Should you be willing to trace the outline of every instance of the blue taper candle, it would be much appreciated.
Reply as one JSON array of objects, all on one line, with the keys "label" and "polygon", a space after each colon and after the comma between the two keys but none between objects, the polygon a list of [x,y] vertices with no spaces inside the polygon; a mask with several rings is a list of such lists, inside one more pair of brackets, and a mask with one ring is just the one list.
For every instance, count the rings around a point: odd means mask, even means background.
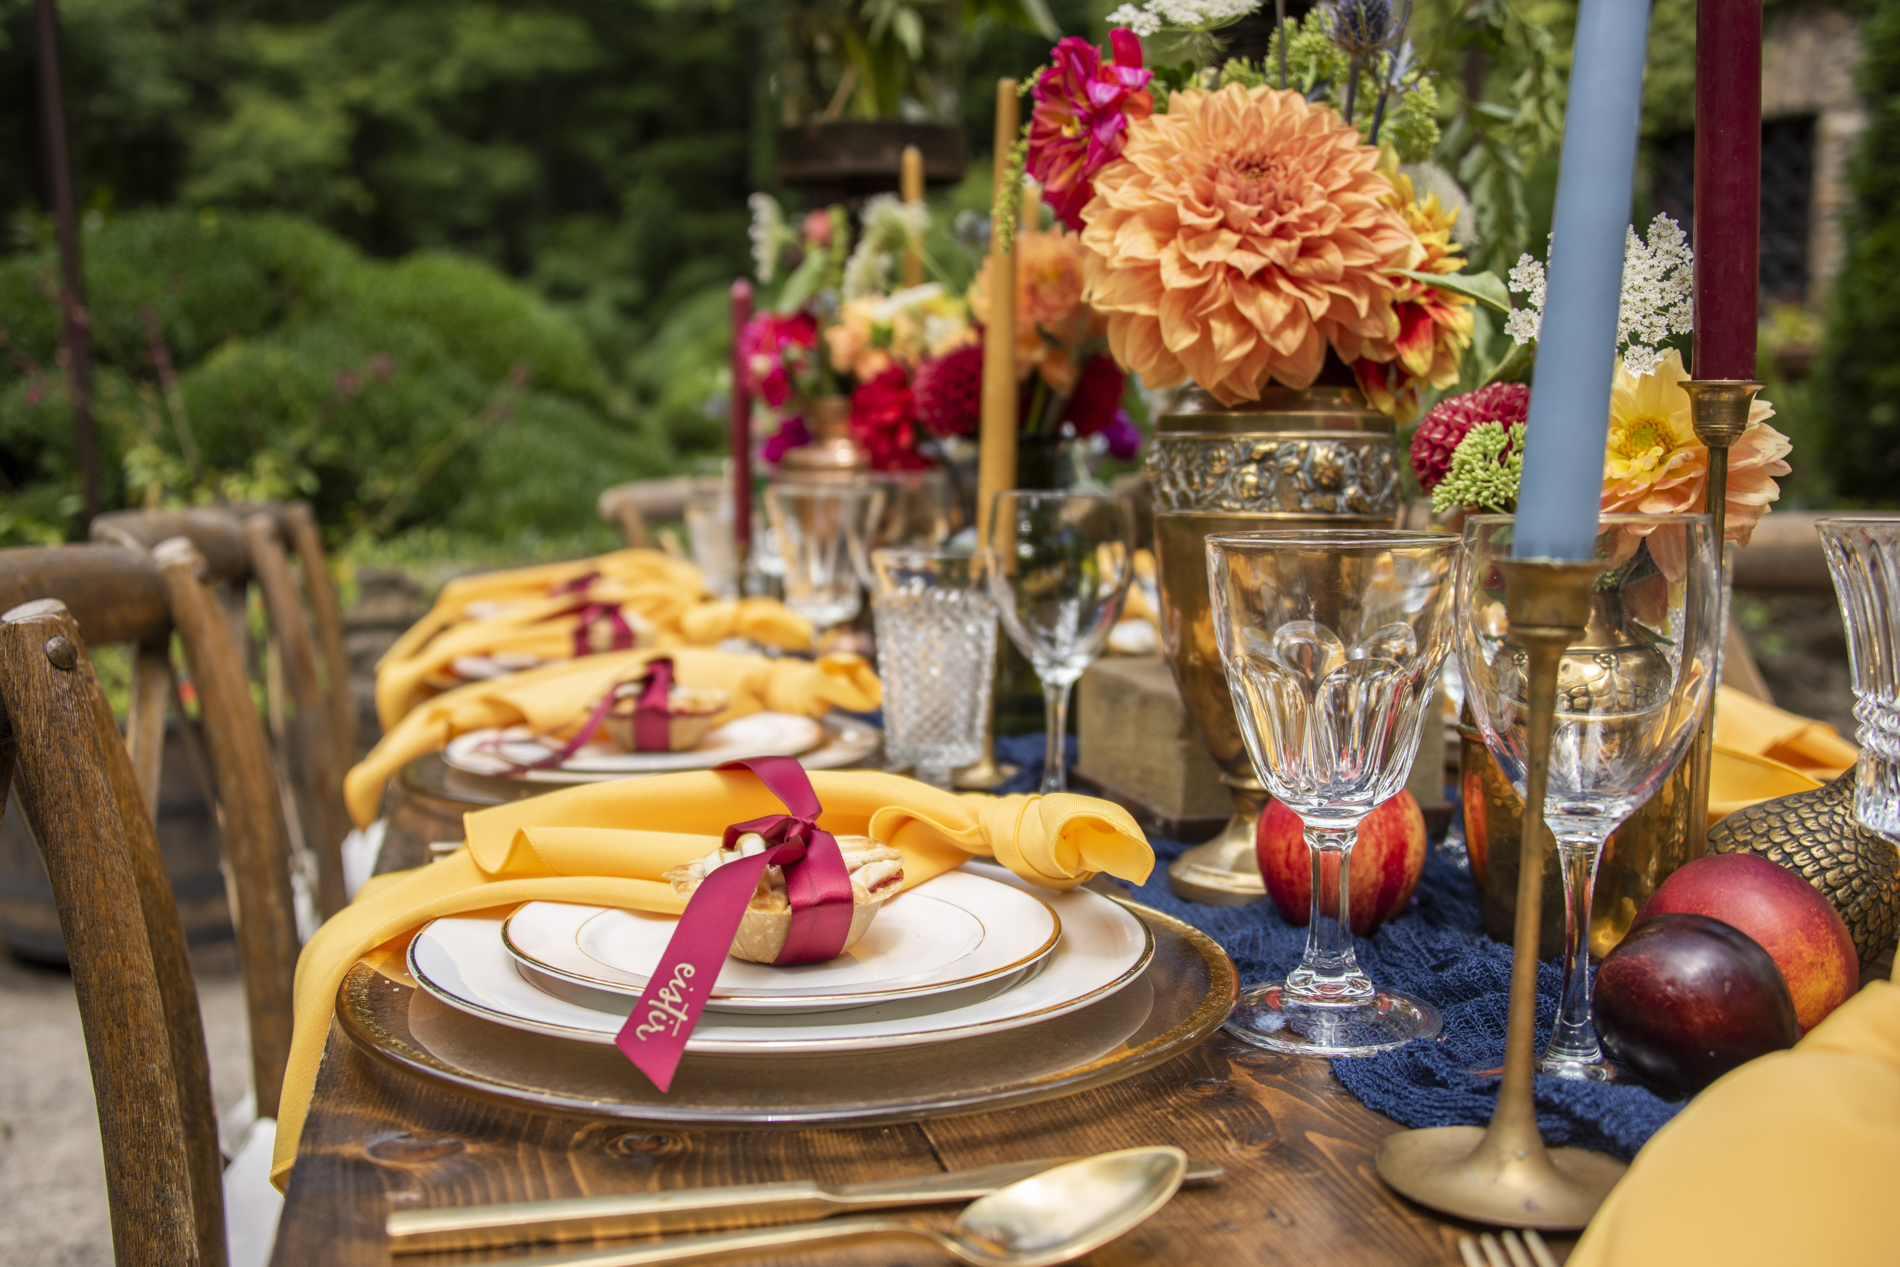
[{"label": "blue taper candle", "polygon": [[1579,10],[1560,164],[1546,302],[1538,346],[1514,536],[1515,557],[1583,560],[1593,558],[1600,502],[1626,232],[1631,211],[1649,13],[1649,0],[1582,0]]}]

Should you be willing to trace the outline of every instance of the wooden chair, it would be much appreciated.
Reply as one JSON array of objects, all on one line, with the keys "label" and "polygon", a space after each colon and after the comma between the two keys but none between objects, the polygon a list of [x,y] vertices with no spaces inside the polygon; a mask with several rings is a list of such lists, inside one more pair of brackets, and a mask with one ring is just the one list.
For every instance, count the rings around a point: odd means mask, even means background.
[{"label": "wooden chair", "polygon": [[[321,916],[332,916],[347,903],[340,846],[351,828],[342,799],[342,776],[355,759],[355,716],[338,598],[307,503],[273,503],[163,512],[129,511],[100,516],[93,522],[93,538],[147,550],[172,537],[185,537],[198,548],[221,588],[240,647],[250,649],[245,588],[254,582],[262,599],[270,645],[277,654],[266,661],[262,675],[281,757],[285,801],[294,806],[294,850],[314,858],[314,902]],[[303,566],[303,596],[289,565],[287,542]]]},{"label": "wooden chair", "polygon": [[[94,645],[130,642],[134,647],[129,713],[124,745],[132,787],[148,835],[159,776],[166,707],[177,695],[169,648],[174,631],[182,647],[199,703],[201,726],[179,718],[201,742],[219,816],[246,1000],[257,1116],[276,1117],[293,1024],[292,984],[298,951],[288,840],[267,741],[229,625],[209,582],[210,569],[194,545],[182,538],[162,543],[150,554],[106,544],[0,550],[0,612],[37,600],[55,600]],[[75,953],[57,878],[48,864],[70,960]],[[29,807],[28,818],[37,831],[40,824]],[[178,918],[167,887],[166,904]]]},{"label": "wooden chair", "polygon": [[[0,622],[0,777],[10,777],[43,852],[65,935],[92,1071],[103,1145],[116,1262],[221,1266],[226,1261],[222,1178],[204,1037],[182,929],[134,768],[99,688],[77,622],[57,599],[14,606]],[[157,574],[149,571],[136,580],[139,607],[165,624]]]},{"label": "wooden chair", "polygon": [[620,531],[626,547],[643,548],[654,544],[647,528],[649,522],[676,522],[684,517],[685,508],[697,482],[693,477],[682,476],[629,482],[608,488],[598,495],[597,508],[600,518]]}]

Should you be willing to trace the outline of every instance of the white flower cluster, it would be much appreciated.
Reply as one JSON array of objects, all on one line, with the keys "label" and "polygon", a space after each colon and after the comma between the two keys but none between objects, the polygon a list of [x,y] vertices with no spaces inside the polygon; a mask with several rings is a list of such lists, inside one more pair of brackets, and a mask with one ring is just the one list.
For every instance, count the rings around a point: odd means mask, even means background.
[{"label": "white flower cluster", "polygon": [[752,217],[748,232],[757,279],[762,284],[769,284],[774,279],[781,243],[790,235],[780,206],[774,198],[764,193],[753,193],[748,200]]},{"label": "white flower cluster", "polygon": [[1144,38],[1154,36],[1164,29],[1207,31],[1228,25],[1256,9],[1261,0],[1145,0],[1142,4],[1126,3],[1108,15],[1110,25],[1125,27]]},{"label": "white flower cluster", "polygon": [[[1667,215],[1657,215],[1650,226],[1646,243],[1631,226],[1627,233],[1616,340],[1627,370],[1637,378],[1653,373],[1662,356],[1658,346],[1671,335],[1691,332],[1693,321],[1693,254],[1679,225]],[[1510,291],[1527,296],[1527,307],[1514,309],[1506,318],[1506,331],[1518,345],[1538,340],[1546,297],[1547,279],[1545,265],[1526,252],[1506,275]]]},{"label": "white flower cluster", "polygon": [[928,230],[930,222],[927,205],[921,202],[909,205],[893,194],[879,194],[867,199],[862,212],[863,232],[845,265],[841,295],[847,300],[888,291],[896,256]]},{"label": "white flower cluster", "polygon": [[1657,215],[1649,227],[1647,244],[1631,228],[1628,232],[1616,340],[1623,349],[1625,369],[1639,377],[1653,373],[1662,356],[1657,346],[1672,334],[1689,333],[1693,325],[1693,254],[1679,225],[1667,215]]},{"label": "white flower cluster", "polygon": [[1545,303],[1547,279],[1544,265],[1528,253],[1524,253],[1506,275],[1510,292],[1527,295],[1528,308],[1513,308],[1506,320],[1506,330],[1516,344],[1523,345],[1536,341],[1540,333],[1542,312]]}]

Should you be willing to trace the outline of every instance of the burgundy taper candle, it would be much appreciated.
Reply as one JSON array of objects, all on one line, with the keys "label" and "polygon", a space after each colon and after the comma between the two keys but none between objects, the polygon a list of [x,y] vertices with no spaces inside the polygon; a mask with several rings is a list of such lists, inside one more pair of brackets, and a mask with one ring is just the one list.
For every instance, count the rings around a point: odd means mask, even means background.
[{"label": "burgundy taper candle", "polygon": [[733,526],[735,549],[742,573],[751,541],[751,398],[745,387],[745,370],[741,350],[741,335],[751,316],[753,295],[752,285],[741,277],[730,287],[731,361],[731,393],[730,438],[734,479]]},{"label": "burgundy taper candle", "polygon": [[1755,378],[1759,297],[1759,253],[1762,23],[1762,0],[1697,0],[1693,242],[1695,257],[1695,304],[1692,371],[1696,379],[1750,380]]}]

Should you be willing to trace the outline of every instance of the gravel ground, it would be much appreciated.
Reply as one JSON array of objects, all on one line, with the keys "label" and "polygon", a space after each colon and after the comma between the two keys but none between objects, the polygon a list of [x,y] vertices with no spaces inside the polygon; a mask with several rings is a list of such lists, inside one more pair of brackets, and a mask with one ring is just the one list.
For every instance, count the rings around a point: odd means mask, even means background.
[{"label": "gravel ground", "polygon": [[[109,1267],[113,1258],[93,1089],[71,978],[65,971],[26,964],[0,951],[0,1211],[0,1262],[10,1267]],[[249,1090],[248,1052],[242,990],[233,947],[228,941],[195,952],[194,961],[210,1056],[214,1098],[221,1115],[243,1098]]]}]

